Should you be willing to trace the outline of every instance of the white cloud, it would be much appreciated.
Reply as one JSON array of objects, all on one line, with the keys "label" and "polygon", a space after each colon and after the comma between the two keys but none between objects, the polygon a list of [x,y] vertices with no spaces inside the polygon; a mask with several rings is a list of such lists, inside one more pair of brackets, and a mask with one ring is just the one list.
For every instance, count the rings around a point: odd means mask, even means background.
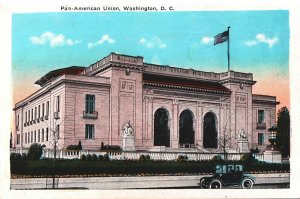
[{"label": "white cloud", "polygon": [[269,38],[264,34],[260,33],[256,35],[256,39],[254,40],[245,41],[244,44],[247,46],[253,46],[258,44],[259,43],[263,43],[268,44],[269,48],[271,48],[280,40],[277,37]]},{"label": "white cloud", "polygon": [[256,39],[260,42],[268,44],[270,48],[275,44],[278,42],[278,38],[276,37],[271,38],[267,38],[265,35],[260,33],[261,34],[257,34],[256,37]]},{"label": "white cloud", "polygon": [[139,44],[140,44],[146,47],[147,48],[165,48],[167,47],[167,43],[166,45],[165,43],[161,41],[159,37],[153,37],[152,39],[148,40],[144,38],[142,38],[139,40]]},{"label": "white cloud", "polygon": [[57,34],[50,32],[45,32],[39,36],[34,36],[30,37],[31,42],[36,45],[45,45],[49,44],[52,48],[58,46],[62,46],[66,45],[69,46],[73,46],[73,45],[81,43],[82,42],[78,40],[66,39],[64,35],[62,34]]},{"label": "white cloud", "polygon": [[249,46],[253,46],[257,44],[257,41],[255,40],[250,40],[252,41],[247,41],[243,42],[245,43],[245,45]]},{"label": "white cloud", "polygon": [[108,34],[103,35],[98,41],[97,41],[93,43],[92,42],[88,43],[88,48],[92,48],[98,45],[100,45],[106,42],[112,44],[116,42],[115,40],[111,38]]},{"label": "white cloud", "polygon": [[213,42],[214,40],[214,38],[212,37],[204,37],[201,39],[201,43],[204,44],[209,44]]}]

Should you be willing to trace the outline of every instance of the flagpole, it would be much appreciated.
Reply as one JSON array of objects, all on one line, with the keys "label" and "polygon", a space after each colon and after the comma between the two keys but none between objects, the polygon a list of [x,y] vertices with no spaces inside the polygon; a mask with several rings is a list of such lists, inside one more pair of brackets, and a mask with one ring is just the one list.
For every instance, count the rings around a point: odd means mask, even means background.
[{"label": "flagpole", "polygon": [[227,49],[228,63],[228,72],[230,69],[230,36],[229,32],[230,26],[228,28],[228,34]]}]

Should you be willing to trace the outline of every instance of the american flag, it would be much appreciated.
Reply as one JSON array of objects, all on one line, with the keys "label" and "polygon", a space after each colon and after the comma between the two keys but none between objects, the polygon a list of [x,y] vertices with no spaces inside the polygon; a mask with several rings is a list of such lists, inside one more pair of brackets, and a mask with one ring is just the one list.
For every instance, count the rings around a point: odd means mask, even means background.
[{"label": "american flag", "polygon": [[214,45],[221,43],[222,43],[228,40],[229,36],[229,31],[227,31],[229,30],[225,31],[221,33],[220,33],[214,37]]}]

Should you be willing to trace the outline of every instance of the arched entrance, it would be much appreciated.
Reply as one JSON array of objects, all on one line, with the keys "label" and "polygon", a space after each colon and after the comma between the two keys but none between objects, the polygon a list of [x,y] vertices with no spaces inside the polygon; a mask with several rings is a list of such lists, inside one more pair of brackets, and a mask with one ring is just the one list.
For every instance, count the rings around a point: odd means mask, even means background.
[{"label": "arched entrance", "polygon": [[205,114],[204,119],[204,124],[203,143],[203,147],[206,148],[217,148],[217,137],[216,122],[215,115],[211,112],[209,112]]},{"label": "arched entrance", "polygon": [[157,109],[154,115],[154,146],[163,146],[170,147],[170,132],[168,122],[169,119],[167,110],[163,109],[164,108],[161,108]]},{"label": "arched entrance", "polygon": [[179,127],[179,144],[184,147],[188,148],[190,147],[192,146],[190,145],[195,143],[195,133],[193,127],[193,115],[191,111],[189,110],[185,110],[180,113]]}]

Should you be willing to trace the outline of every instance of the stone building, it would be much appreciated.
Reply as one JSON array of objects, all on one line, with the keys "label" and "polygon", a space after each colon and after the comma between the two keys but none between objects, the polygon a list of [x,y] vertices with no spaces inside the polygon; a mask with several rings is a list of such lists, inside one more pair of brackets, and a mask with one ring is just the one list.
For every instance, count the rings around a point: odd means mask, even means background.
[{"label": "stone building", "polygon": [[276,96],[257,95],[252,93],[252,87],[255,83],[252,73],[244,73],[233,71],[218,73],[151,64],[143,62],[143,57],[112,53],[88,67],[81,67],[73,66],[51,71],[35,82],[42,87],[40,89],[15,105],[14,110],[15,115],[14,142],[16,149],[26,149],[33,143],[42,143],[48,148],[53,148],[51,143],[56,136],[59,148],[65,148],[69,145],[76,145],[80,140],[84,149],[91,150],[99,150],[102,141],[105,144],[122,146],[123,133],[122,128],[125,123],[129,122],[133,130],[135,150],[158,150],[162,151],[195,149],[200,152],[211,152],[220,150],[222,140],[226,139],[228,151],[238,151],[237,143],[240,132],[245,135],[250,148],[263,150],[268,144],[268,133],[267,129],[276,124]]}]

